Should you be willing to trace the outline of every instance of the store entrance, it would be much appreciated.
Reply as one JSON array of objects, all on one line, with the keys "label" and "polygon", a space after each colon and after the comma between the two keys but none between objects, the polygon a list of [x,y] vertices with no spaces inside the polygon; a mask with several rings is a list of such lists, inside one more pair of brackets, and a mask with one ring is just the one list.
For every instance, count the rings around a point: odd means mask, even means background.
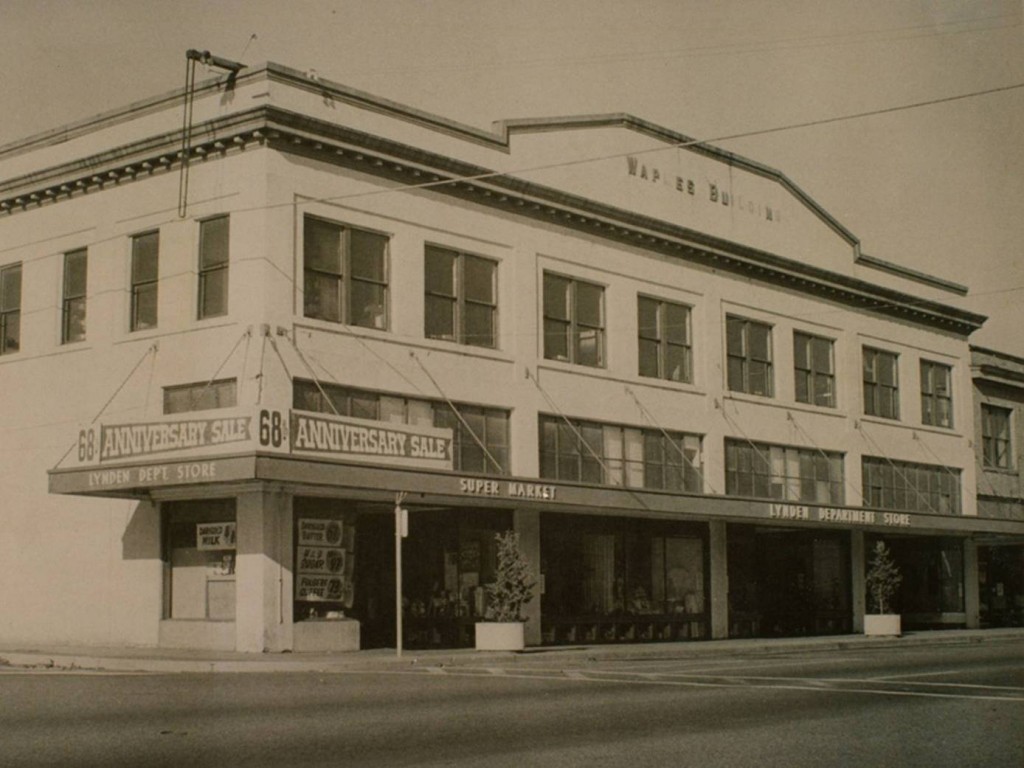
[{"label": "store entrance", "polygon": [[983,627],[1024,627],[1024,545],[1011,546],[979,546],[978,553],[980,604],[980,622]]},{"label": "store entrance", "polygon": [[845,532],[809,531],[737,525],[729,525],[728,530],[728,560],[730,637],[776,637],[842,634],[852,632],[850,548],[849,537]]}]

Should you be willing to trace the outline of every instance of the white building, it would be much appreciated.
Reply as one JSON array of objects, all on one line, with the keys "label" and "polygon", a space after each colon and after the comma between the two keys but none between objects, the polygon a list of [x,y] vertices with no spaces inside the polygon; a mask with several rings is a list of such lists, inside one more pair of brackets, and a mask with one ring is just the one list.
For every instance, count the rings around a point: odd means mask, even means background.
[{"label": "white building", "polygon": [[267,650],[368,647],[395,643],[394,505],[401,493],[410,518],[403,584],[406,645],[467,645],[494,567],[494,532],[515,527],[537,572],[540,595],[529,605],[528,642],[553,644],[857,632],[863,628],[865,552],[877,537],[889,541],[904,567],[903,626],[976,626],[979,620],[976,536],[1024,537],[1024,521],[978,515],[968,336],[984,319],[944,303],[966,289],[860,253],[857,239],[781,173],[625,114],[509,121],[481,131],[269,63],[197,86],[184,131],[182,90],[0,148],[1,500],[6,531],[0,553],[0,639]]}]

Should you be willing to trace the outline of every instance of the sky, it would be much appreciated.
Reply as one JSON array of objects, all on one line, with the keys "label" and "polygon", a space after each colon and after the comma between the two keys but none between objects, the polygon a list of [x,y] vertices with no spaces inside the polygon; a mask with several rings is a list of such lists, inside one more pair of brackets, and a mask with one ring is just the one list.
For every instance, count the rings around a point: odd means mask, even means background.
[{"label": "sky", "polygon": [[[625,112],[700,140],[756,132],[886,109],[885,113],[710,143],[782,171],[860,240],[863,252],[969,286],[970,294],[946,302],[990,317],[970,342],[1024,357],[1024,86],[1024,53],[1022,0],[557,0],[105,0],[0,0],[0,145],[182,86],[187,48],[195,48],[250,64],[272,61],[483,129],[500,119]],[[942,103],[898,109],[931,100]],[[965,99],[941,100],[993,90]]]}]

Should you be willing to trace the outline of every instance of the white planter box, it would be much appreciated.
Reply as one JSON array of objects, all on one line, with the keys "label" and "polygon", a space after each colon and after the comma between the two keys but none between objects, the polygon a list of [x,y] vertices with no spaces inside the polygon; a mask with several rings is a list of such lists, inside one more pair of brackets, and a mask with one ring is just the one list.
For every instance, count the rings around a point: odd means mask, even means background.
[{"label": "white planter box", "polygon": [[898,614],[866,614],[864,618],[864,634],[868,636],[901,636],[901,616]]},{"label": "white planter box", "polygon": [[524,627],[524,622],[480,622],[475,625],[475,646],[477,650],[506,651],[520,651],[525,648]]}]

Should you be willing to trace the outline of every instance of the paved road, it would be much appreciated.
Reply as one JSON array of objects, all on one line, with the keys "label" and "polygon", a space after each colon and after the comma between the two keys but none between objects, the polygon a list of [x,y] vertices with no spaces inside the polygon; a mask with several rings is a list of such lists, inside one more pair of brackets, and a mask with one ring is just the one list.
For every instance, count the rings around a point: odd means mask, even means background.
[{"label": "paved road", "polygon": [[499,667],[410,667],[408,672],[355,670],[341,674],[163,675],[6,669],[0,672],[0,766],[367,766],[702,766],[778,766],[788,768],[831,766],[1005,766],[1024,766],[1024,650],[1017,643],[878,651],[862,650],[774,657],[606,662],[563,667],[542,657]]}]

